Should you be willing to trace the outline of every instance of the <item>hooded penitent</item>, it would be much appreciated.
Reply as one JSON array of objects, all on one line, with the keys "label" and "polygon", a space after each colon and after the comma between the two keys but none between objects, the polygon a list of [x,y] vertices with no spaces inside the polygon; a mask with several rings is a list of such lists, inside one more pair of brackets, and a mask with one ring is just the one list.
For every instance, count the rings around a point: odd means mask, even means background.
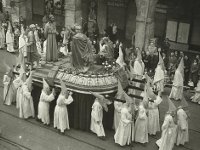
[{"label": "hooded penitent", "polygon": [[21,66],[19,72],[20,79],[24,81],[25,82],[27,78],[26,79],[26,74],[25,70],[23,66]]},{"label": "hooded penitent", "polygon": [[184,79],[184,62],[183,58],[182,58],[177,69],[182,75]]},{"label": "hooded penitent", "polygon": [[49,85],[43,77],[43,89],[49,89],[50,88]]},{"label": "hooded penitent", "polygon": [[62,80],[60,80],[61,88],[61,92],[66,94],[66,98],[69,94],[69,93],[66,86],[65,82]]},{"label": "hooded penitent", "polygon": [[173,102],[168,98],[170,97],[167,97],[168,101],[168,112],[171,113],[175,112],[177,108],[176,107]]},{"label": "hooded penitent", "polygon": [[99,94],[95,92],[89,92],[92,94],[92,96],[93,94],[107,113],[108,109],[107,105],[108,105],[112,103],[104,97],[104,96]]}]

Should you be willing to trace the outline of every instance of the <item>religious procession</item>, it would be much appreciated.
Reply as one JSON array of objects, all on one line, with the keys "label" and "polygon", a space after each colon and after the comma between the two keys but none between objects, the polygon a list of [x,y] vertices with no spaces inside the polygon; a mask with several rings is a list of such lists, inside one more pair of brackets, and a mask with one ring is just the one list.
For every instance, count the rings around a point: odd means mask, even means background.
[{"label": "religious procession", "polygon": [[[198,147],[189,148],[191,143],[191,138],[189,128],[193,111],[191,106],[199,107],[200,103],[200,55],[199,51],[182,50],[186,44],[181,47],[179,42],[177,42],[182,49],[180,50],[174,44],[172,36],[174,32],[172,30],[173,22],[168,22],[166,29],[166,36],[162,39],[155,36],[151,33],[152,27],[148,17],[153,17],[148,11],[146,22],[142,22],[139,18],[141,14],[137,13],[135,31],[131,36],[130,41],[126,40],[128,27],[124,30],[119,22],[109,22],[105,28],[101,29],[101,20],[97,18],[100,13],[97,7],[104,5],[99,2],[95,1],[88,2],[88,19],[77,18],[70,23],[71,15],[63,26],[58,25],[61,21],[57,11],[65,9],[65,15],[72,13],[66,8],[71,1],[66,0],[64,7],[63,1],[57,0],[45,0],[45,14],[38,22],[19,16],[18,20],[13,16],[12,11],[1,11],[0,38],[0,48],[4,55],[1,61],[1,66],[5,71],[3,75],[3,82],[2,113],[6,110],[12,110],[17,119],[27,122],[32,122],[46,128],[57,132],[59,136],[67,136],[73,130],[82,131],[86,132],[85,134],[91,133],[91,137],[103,143],[111,143],[110,149],[115,149],[113,145],[117,146],[117,149],[149,149],[150,145],[154,145],[153,149],[163,150],[198,149]],[[132,2],[125,2],[109,0],[107,4],[108,9],[112,7],[123,8]],[[145,10],[145,7],[154,10],[136,0],[137,9]],[[180,30],[185,33],[181,35],[183,41],[187,31],[181,29],[181,24],[177,32],[178,35]],[[11,1],[11,8],[18,6],[15,2]],[[142,25],[146,25],[143,33]],[[3,2],[3,8],[8,6]],[[141,8],[140,5],[146,6]]]}]

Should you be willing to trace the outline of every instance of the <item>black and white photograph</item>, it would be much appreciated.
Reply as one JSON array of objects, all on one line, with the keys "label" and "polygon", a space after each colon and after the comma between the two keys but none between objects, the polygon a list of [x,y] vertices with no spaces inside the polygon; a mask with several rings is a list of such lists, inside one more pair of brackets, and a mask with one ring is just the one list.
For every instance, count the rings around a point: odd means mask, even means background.
[{"label": "black and white photograph", "polygon": [[0,150],[200,150],[200,8],[200,0],[0,0]]}]

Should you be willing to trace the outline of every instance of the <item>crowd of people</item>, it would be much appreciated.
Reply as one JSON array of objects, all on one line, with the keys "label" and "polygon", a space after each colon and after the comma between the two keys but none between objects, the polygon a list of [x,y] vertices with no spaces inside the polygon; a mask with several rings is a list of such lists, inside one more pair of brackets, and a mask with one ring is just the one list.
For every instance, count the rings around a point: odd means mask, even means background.
[{"label": "crowd of people", "polygon": [[[184,85],[195,87],[196,92],[191,101],[200,103],[200,90],[199,73],[200,59],[198,54],[191,64],[189,57],[182,52],[178,53],[177,51],[169,53],[169,46],[166,40],[163,47],[157,48],[155,42],[150,42],[147,51],[142,51],[138,48],[128,48],[115,36],[117,29],[116,25],[112,25],[114,29],[109,32],[98,42],[92,42],[94,53],[98,54],[101,60],[107,60],[114,59],[119,66],[126,72],[127,77],[130,81],[134,78],[140,80],[145,80],[145,88],[141,95],[144,98],[138,104],[134,98],[128,96],[131,94],[136,94],[136,90],[132,89],[124,90],[119,80],[116,98],[124,101],[114,101],[114,109],[113,127],[115,131],[114,138],[115,142],[121,146],[128,145],[133,141],[143,144],[149,142],[148,135],[155,135],[161,131],[161,137],[156,143],[160,150],[172,150],[175,145],[183,145],[189,141],[188,126],[188,118],[187,109],[188,105],[183,93]],[[19,38],[19,56],[27,56],[27,62],[34,63],[36,67],[39,67],[39,61],[44,51],[46,51],[46,61],[57,61],[58,57],[57,42],[60,41],[56,38],[58,34],[54,21],[54,17],[51,15],[44,29],[32,24],[26,28],[21,24],[21,30]],[[15,68],[6,67],[8,68],[3,80],[4,86],[4,104],[9,105],[16,101],[16,106],[19,110],[19,117],[26,119],[30,117],[35,117],[35,113],[33,103],[33,98],[31,94],[32,88],[32,70],[29,74],[27,79],[26,66],[22,60],[19,66],[17,64]],[[54,112],[54,128],[58,128],[62,134],[67,129],[69,129],[68,111],[66,105],[73,103],[73,93],[68,91],[64,82],[60,80],[61,90],[59,94]],[[106,136],[102,122],[103,118],[103,110],[107,111],[111,101],[106,98],[106,96],[92,92],[90,93],[96,97],[92,106],[91,119],[91,123],[90,130],[103,140]],[[43,79],[43,86],[38,107],[37,119],[47,125],[50,123],[49,110],[49,103],[54,100],[56,96],[55,90],[50,88],[45,79]],[[73,37],[85,39],[81,32],[81,26],[75,26],[74,29],[63,29],[59,35],[62,37],[60,50],[66,56],[71,48],[70,40]],[[160,120],[158,107],[162,101],[165,84],[166,76],[170,77],[168,82],[172,82],[172,88],[168,100],[169,108],[165,115],[163,124],[160,128]],[[6,41],[7,49],[10,52],[14,51],[13,44],[13,37],[10,42]],[[181,101],[177,109],[171,100]],[[12,28],[11,24],[8,20],[8,32],[12,34]],[[140,87],[141,83],[134,83],[136,87]],[[13,74],[13,69],[20,74],[18,75]],[[46,44],[41,44],[43,37]],[[45,36],[39,36],[39,30],[41,34]],[[112,36],[108,35],[112,32],[114,32]]]}]

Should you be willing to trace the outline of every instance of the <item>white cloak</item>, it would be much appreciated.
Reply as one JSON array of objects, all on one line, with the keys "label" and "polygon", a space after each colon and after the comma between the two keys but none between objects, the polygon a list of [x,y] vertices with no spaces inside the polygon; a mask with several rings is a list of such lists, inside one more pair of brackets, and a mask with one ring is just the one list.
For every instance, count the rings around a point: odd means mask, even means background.
[{"label": "white cloak", "polygon": [[27,85],[25,84],[23,84],[22,87],[22,97],[19,107],[19,116],[20,118],[24,118],[26,119],[30,117],[34,117],[35,115],[35,113],[33,103],[33,99]]},{"label": "white cloak", "polygon": [[177,139],[176,144],[178,145],[182,144],[180,145],[184,145],[186,141],[187,143],[189,140],[188,124],[187,118],[188,119],[186,112],[182,109],[179,109],[177,112],[177,121],[178,119],[177,124]]},{"label": "white cloak", "polygon": [[95,133],[96,133],[98,137],[106,136],[105,135],[104,128],[102,123],[103,117],[103,109],[101,105],[97,99],[96,99],[93,104],[92,107],[91,117],[91,121],[90,130]]},{"label": "white cloak", "polygon": [[176,129],[177,128],[176,125],[174,123],[173,119],[171,115],[167,114],[165,117],[165,119],[162,126],[162,132],[161,139],[160,139],[156,142],[157,146],[158,144],[159,150],[171,150],[173,149],[176,137],[176,132],[177,134]]},{"label": "white cloak", "polygon": [[69,124],[68,115],[68,111],[66,105],[68,105],[72,103],[73,101],[73,99],[71,95],[69,95],[67,99],[64,95],[60,94],[57,100],[57,103],[55,107],[54,114],[54,128],[60,129],[61,132],[64,132],[65,129],[70,129]]},{"label": "white cloak", "polygon": [[148,119],[146,114],[146,110],[143,105],[140,105],[138,111],[138,116],[135,123],[135,141],[141,143],[147,143],[148,141]]},{"label": "white cloak", "polygon": [[[134,122],[130,122],[132,121],[132,115],[126,107],[123,107],[121,110],[121,116],[120,120],[119,125],[114,136],[115,143],[117,143],[122,146],[127,145],[125,144],[129,145],[131,142],[131,135],[132,137],[132,141],[134,141]],[[132,136],[131,133],[131,129],[132,131]]]},{"label": "white cloak", "polygon": [[49,110],[49,103],[54,100],[54,96],[52,92],[50,95],[48,95],[42,90],[40,97],[40,100],[38,106],[38,118],[39,120],[40,118],[43,123],[48,125],[50,123]]},{"label": "white cloak", "polygon": [[121,102],[115,101],[114,104],[114,109],[115,107],[114,113],[113,128],[116,132],[117,129],[120,121],[121,115],[121,111],[123,103]]},{"label": "white cloak", "polygon": [[162,98],[161,100],[160,96],[157,96],[156,100],[154,102],[150,102],[149,100],[148,107],[148,133],[151,135],[155,135],[157,131],[158,133],[160,130],[159,115],[158,105],[162,102]]}]

